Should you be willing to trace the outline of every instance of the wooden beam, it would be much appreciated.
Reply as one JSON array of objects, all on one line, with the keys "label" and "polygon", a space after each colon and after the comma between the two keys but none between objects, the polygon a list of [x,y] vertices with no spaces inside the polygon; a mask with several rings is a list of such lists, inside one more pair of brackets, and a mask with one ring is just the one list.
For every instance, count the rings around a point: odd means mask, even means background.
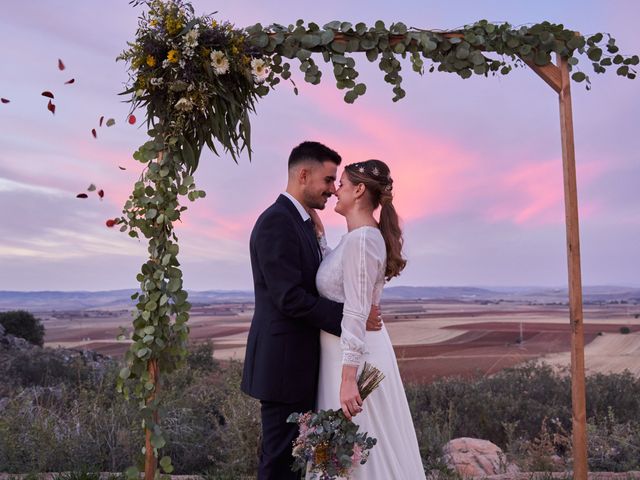
[{"label": "wooden beam", "polygon": [[560,117],[565,204],[566,236],[568,268],[568,287],[570,312],[571,335],[572,424],[574,480],[587,480],[588,471],[587,452],[585,373],[583,312],[579,233],[579,217],[578,210],[574,139],[568,58],[558,55],[557,63],[561,76],[561,88],[559,94]]},{"label": "wooden beam", "polygon": [[523,59],[524,62],[539,76],[550,86],[554,89],[556,93],[560,94],[562,86],[561,73],[560,69],[555,65],[551,63],[543,66],[536,65],[534,62]]}]

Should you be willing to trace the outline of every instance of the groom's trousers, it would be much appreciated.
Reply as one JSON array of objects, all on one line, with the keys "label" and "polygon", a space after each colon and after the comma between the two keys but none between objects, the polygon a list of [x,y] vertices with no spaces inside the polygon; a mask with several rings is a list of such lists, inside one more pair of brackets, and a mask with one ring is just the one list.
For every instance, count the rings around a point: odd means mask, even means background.
[{"label": "groom's trousers", "polygon": [[310,400],[293,403],[288,403],[265,401],[261,401],[262,441],[258,472],[258,480],[299,480],[301,473],[290,470],[293,462],[292,451],[292,442],[297,438],[299,430],[297,423],[286,423],[289,414],[296,412],[306,412],[314,408],[314,400]]}]

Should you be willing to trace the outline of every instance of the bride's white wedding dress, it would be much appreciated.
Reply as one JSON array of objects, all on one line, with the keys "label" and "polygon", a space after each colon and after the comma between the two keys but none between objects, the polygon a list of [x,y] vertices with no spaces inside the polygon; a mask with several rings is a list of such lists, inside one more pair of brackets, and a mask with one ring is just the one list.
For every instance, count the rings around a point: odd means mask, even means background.
[{"label": "bride's white wedding dress", "polygon": [[381,384],[364,402],[363,411],[353,418],[362,431],[377,439],[377,443],[373,448],[365,465],[356,465],[350,478],[360,480],[419,480],[425,478],[414,427],[392,344],[385,326],[379,331],[366,331],[366,322],[372,304],[379,305],[385,279],[386,251],[384,240],[378,228],[366,226],[355,229],[344,235],[338,246],[333,250],[327,249],[325,240],[320,242],[324,257],[316,278],[318,291],[322,296],[344,304],[341,338],[321,331],[321,352],[317,409],[340,409],[339,393],[343,363],[362,366],[365,361],[377,367],[386,376]]}]

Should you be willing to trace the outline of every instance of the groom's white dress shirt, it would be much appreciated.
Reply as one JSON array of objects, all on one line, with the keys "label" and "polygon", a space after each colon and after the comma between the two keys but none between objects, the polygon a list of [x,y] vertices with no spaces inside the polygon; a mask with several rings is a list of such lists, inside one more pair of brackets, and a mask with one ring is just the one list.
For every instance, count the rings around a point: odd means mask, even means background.
[{"label": "groom's white dress shirt", "polygon": [[286,191],[282,194],[285,196],[292,202],[300,214],[301,216],[303,221],[309,220],[310,216],[303,206],[301,205],[297,199],[287,192]]}]

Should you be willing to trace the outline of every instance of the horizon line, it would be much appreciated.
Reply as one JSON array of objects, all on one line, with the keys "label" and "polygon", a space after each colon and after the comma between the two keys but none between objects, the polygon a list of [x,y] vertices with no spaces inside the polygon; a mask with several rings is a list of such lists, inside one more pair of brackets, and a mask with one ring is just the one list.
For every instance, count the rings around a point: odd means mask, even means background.
[{"label": "horizon line", "polygon": [[[464,285],[403,285],[385,286],[384,289],[397,288],[467,288],[490,289],[501,289],[505,288],[518,289],[543,289],[566,290],[569,286],[549,285],[502,285],[498,284],[488,285],[479,285],[468,284]],[[130,291],[139,291],[139,288],[128,287],[130,288],[91,290],[0,290],[0,293],[100,293]],[[208,292],[253,292],[253,288],[244,288],[222,289],[213,288],[204,290],[196,289],[186,289],[187,292],[201,293]],[[583,285],[582,289],[599,287],[616,288],[624,288],[639,289],[640,285],[620,284],[610,283],[595,284]]]}]

